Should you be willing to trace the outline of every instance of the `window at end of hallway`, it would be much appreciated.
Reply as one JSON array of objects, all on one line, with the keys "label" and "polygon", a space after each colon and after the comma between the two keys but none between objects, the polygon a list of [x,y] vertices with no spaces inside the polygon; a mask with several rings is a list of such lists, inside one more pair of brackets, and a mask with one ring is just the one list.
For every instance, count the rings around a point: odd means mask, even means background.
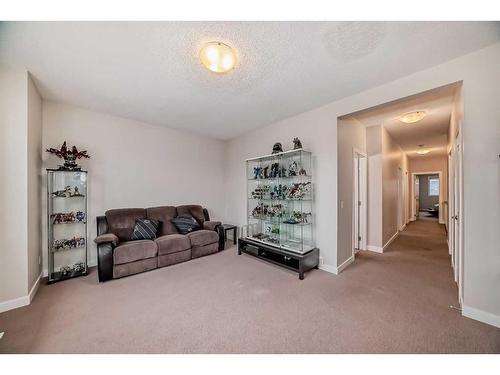
[{"label": "window at end of hallway", "polygon": [[439,179],[437,178],[430,178],[428,179],[429,183],[429,187],[428,191],[429,191],[428,195],[431,196],[439,196]]}]

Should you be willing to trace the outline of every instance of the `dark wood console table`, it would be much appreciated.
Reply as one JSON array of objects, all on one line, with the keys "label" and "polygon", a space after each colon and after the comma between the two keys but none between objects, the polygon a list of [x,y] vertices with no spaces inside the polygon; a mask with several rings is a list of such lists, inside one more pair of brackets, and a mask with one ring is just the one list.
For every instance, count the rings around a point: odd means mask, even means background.
[{"label": "dark wood console table", "polygon": [[318,269],[319,263],[319,249],[315,248],[303,254],[285,250],[269,245],[267,245],[257,241],[253,241],[247,238],[240,238],[238,241],[238,255],[245,253],[299,273],[299,279],[304,280],[304,273],[312,269]]}]

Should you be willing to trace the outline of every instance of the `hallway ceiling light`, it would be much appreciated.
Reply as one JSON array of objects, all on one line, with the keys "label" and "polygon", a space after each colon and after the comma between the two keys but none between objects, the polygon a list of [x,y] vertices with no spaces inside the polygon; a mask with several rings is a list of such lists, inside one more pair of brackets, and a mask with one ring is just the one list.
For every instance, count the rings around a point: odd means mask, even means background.
[{"label": "hallway ceiling light", "polygon": [[414,112],[410,112],[406,113],[399,117],[399,121],[406,123],[414,123],[419,121],[423,119],[426,115],[425,111],[412,111]]},{"label": "hallway ceiling light", "polygon": [[213,72],[218,73],[225,73],[233,69],[236,63],[236,55],[233,49],[229,46],[223,43],[214,41],[215,42],[210,42],[204,45],[200,51],[199,57],[203,65],[208,69]]},{"label": "hallway ceiling light", "polygon": [[415,151],[418,153],[416,154],[423,155],[427,154],[431,151],[428,149],[422,149]]}]

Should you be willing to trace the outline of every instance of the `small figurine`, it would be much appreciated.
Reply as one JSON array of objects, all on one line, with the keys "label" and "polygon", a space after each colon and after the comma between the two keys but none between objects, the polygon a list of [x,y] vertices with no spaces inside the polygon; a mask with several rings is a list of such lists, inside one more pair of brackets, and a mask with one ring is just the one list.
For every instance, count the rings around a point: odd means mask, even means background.
[{"label": "small figurine", "polygon": [[58,190],[52,193],[53,196],[58,197],[67,197],[71,196],[71,188],[70,186],[66,186],[63,190]]},{"label": "small figurine", "polygon": [[254,179],[257,179],[262,178],[262,167],[254,167]]},{"label": "small figurine", "polygon": [[268,172],[269,168],[269,166],[267,166],[263,168],[263,178],[267,179],[268,178],[269,178]]},{"label": "small figurine", "polygon": [[81,211],[77,211],[76,214],[76,220],[79,222],[83,222],[85,219],[85,213]]},{"label": "small figurine", "polygon": [[295,137],[293,140],[294,146],[294,150],[301,149],[302,149],[302,145],[300,140],[298,139],[300,138]]},{"label": "small figurine", "polygon": [[78,187],[76,186],[75,185],[73,193],[70,193],[70,196],[73,197],[82,197],[85,195],[80,193]]},{"label": "small figurine", "polygon": [[279,173],[279,163],[273,163],[271,166],[269,177],[271,178],[275,178],[278,177]]},{"label": "small figurine", "polygon": [[290,176],[297,176],[299,168],[298,165],[299,164],[295,161],[291,161],[293,162],[289,165],[288,174]]},{"label": "small figurine", "polygon": [[85,268],[85,264],[83,262],[79,262],[79,263],[74,264],[72,268],[73,272],[78,273],[83,272]]},{"label": "small figurine", "polygon": [[281,143],[278,142],[273,145],[272,155],[273,154],[279,153],[283,152],[283,149]]},{"label": "small figurine", "polygon": [[61,276],[67,276],[71,273],[72,269],[71,267],[67,266],[61,266],[60,268]]}]

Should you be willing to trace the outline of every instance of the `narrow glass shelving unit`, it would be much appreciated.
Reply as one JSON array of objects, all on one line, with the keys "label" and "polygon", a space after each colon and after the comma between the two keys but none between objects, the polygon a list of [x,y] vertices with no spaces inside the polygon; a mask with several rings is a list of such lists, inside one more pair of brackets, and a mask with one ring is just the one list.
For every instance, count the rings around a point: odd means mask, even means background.
[{"label": "narrow glass shelving unit", "polygon": [[48,283],[59,281],[79,276],[87,275],[87,171],[73,171],[54,169],[47,169],[47,190],[48,252]]}]

